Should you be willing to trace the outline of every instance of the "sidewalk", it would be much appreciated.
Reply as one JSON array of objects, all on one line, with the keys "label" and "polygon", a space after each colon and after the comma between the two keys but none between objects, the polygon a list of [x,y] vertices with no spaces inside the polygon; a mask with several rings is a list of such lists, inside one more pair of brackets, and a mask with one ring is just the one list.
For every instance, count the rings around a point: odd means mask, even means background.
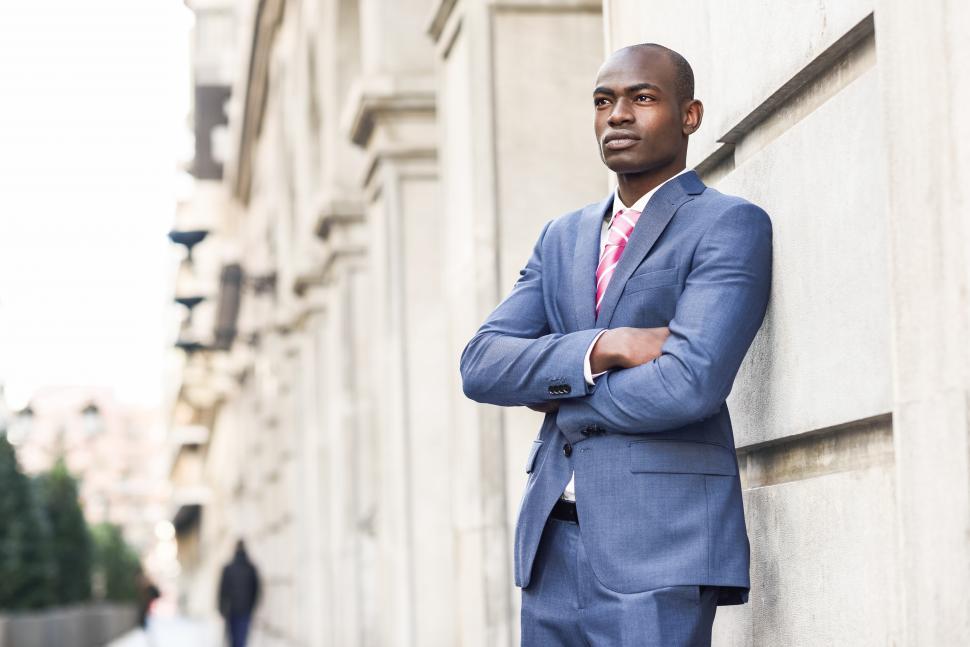
[{"label": "sidewalk", "polygon": [[214,625],[210,623],[190,619],[180,616],[163,616],[149,618],[147,634],[140,628],[131,631],[120,638],[110,643],[105,647],[223,647],[221,625]]}]

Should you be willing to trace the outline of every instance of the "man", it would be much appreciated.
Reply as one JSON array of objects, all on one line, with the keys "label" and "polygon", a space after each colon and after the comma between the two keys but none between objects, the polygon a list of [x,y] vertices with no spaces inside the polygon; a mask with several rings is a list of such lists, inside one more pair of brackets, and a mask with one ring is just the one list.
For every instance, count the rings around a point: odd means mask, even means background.
[{"label": "man", "polygon": [[749,589],[749,552],[731,422],[725,401],[742,360],[765,316],[771,282],[772,228],[768,215],[756,205],[705,186],[695,172],[685,170],[688,139],[701,125],[704,106],[693,97],[693,72],[684,57],[658,44],[641,44],[616,51],[600,68],[593,93],[594,123],[602,161],[617,175],[617,189],[604,200],[547,222],[512,292],[494,310],[462,352],[461,369],[465,394],[476,401],[506,406],[526,406],[547,413],[525,466],[529,475],[520,508],[515,537],[515,582],[522,587],[522,645],[648,645],[664,647],[709,645],[716,605],[746,603]]},{"label": "man", "polygon": [[245,647],[254,608],[259,600],[260,582],[257,570],[248,557],[244,542],[241,539],[237,542],[233,558],[223,569],[219,584],[219,611],[225,621],[231,647]]}]

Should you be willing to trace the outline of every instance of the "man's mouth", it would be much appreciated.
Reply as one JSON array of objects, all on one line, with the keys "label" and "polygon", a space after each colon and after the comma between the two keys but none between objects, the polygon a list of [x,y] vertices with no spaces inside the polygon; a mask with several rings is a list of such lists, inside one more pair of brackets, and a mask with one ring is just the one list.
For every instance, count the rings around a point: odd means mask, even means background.
[{"label": "man's mouth", "polygon": [[612,151],[621,150],[634,146],[639,140],[634,133],[627,131],[614,131],[607,134],[603,140],[603,149]]},{"label": "man's mouth", "polygon": [[617,138],[604,142],[604,148],[608,150],[622,150],[634,146],[638,140],[631,138]]}]

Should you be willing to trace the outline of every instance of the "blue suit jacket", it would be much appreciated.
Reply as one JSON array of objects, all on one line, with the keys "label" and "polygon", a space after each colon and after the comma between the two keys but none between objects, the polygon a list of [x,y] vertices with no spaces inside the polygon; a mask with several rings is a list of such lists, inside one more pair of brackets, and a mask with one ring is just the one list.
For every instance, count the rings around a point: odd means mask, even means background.
[{"label": "blue suit jacket", "polygon": [[[609,284],[597,319],[594,308],[595,277],[602,220],[612,207],[612,197],[547,222],[511,293],[496,307],[462,352],[461,371],[465,395],[480,402],[513,407],[559,400],[558,412],[547,414],[526,463],[528,478],[519,511],[515,540],[515,583],[526,588],[546,517],[574,471],[582,539],[594,573],[605,587],[627,594],[669,585],[706,584],[723,586],[719,604],[746,603],[749,589],[749,551],[731,421],[725,401],[740,365],[764,317],[771,287],[772,227],[768,215],[756,205],[705,186],[693,171],[665,183],[649,200]],[[670,327],[660,358],[634,368],[611,371],[588,387],[583,374],[584,354],[600,329],[620,327]]]}]

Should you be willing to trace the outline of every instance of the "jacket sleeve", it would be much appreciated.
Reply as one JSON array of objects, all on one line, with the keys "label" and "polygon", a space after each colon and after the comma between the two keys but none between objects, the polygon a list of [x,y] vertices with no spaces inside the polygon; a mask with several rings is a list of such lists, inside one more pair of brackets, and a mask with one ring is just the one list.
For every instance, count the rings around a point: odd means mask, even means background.
[{"label": "jacket sleeve", "polygon": [[510,293],[492,312],[463,350],[460,361],[460,371],[465,395],[478,402],[508,406],[535,404],[548,400],[562,400],[586,395],[590,389],[584,378],[584,356],[592,340],[603,327],[564,334],[550,332],[543,295],[543,273],[542,254],[543,242],[551,222],[545,225],[531,255]]},{"label": "jacket sleeve", "polygon": [[258,570],[257,571],[254,566],[253,573],[253,606],[254,608],[259,605],[261,598],[261,582]]},{"label": "jacket sleeve", "polygon": [[557,413],[557,424],[570,441],[582,440],[587,427],[597,427],[607,432],[646,433],[674,429],[715,414],[727,398],[740,365],[764,318],[770,293],[772,254],[772,226],[769,216],[755,205],[746,203],[731,207],[719,216],[703,235],[696,248],[684,290],[678,300],[674,317],[668,325],[670,333],[661,350],[661,356],[641,366],[609,372],[598,380],[590,395],[562,402]]}]

